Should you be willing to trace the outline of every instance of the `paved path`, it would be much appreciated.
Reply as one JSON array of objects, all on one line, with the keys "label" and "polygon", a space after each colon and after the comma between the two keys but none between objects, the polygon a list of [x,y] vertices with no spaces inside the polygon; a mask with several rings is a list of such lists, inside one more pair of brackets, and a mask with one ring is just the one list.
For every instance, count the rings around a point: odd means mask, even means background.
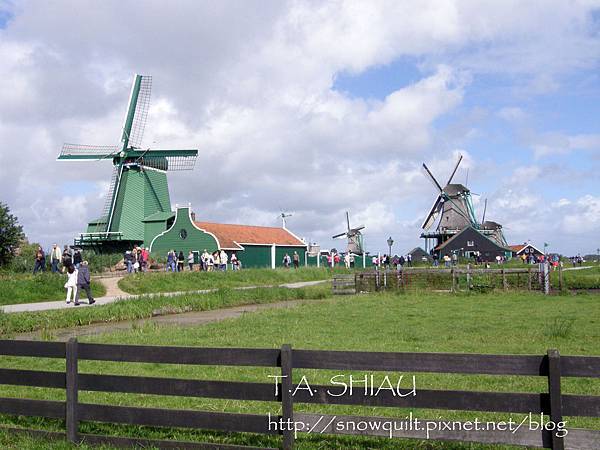
[{"label": "paved path", "polygon": [[[204,294],[217,291],[217,289],[208,289],[189,291],[183,291],[134,295],[125,293],[118,288],[117,283],[119,278],[116,277],[112,278],[103,278],[99,280],[107,287],[107,296],[96,298],[96,305],[103,305],[123,300],[161,296],[171,297],[186,294]],[[84,297],[80,306],[76,307],[71,304],[66,304],[65,300],[57,301],[52,301],[7,305],[0,306],[0,310],[6,313],[33,312],[71,308],[80,308],[88,306]],[[255,286],[233,288],[237,290],[254,289],[261,287],[282,287],[294,289],[317,285],[331,280],[318,280],[312,281],[290,283],[278,285]]]},{"label": "paved path", "polygon": [[563,268],[563,271],[582,270],[585,269],[589,269],[595,267],[593,266],[578,266],[576,267],[571,267]]},{"label": "paved path", "polygon": [[[148,324],[155,324],[159,326],[174,325],[178,327],[191,327],[240,317],[245,314],[271,309],[291,308],[301,304],[316,301],[314,300],[290,300],[271,303],[244,305],[228,308],[205,311],[192,312],[159,316],[148,318],[109,323],[103,323],[53,330],[49,332],[52,336],[52,341],[65,341],[72,337],[90,336],[119,331],[131,330],[135,326],[139,327]],[[34,332],[17,334],[14,339],[31,340],[41,340],[41,331]]]}]

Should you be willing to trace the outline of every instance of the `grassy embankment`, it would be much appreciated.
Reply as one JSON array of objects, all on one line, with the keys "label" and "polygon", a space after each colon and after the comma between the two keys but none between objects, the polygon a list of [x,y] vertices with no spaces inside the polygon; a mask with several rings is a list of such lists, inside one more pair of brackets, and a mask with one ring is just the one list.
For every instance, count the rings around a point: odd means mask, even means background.
[{"label": "grassy embankment", "polygon": [[158,272],[128,275],[120,280],[118,284],[123,291],[133,294],[140,294],[166,292],[174,292],[221,288],[231,288],[247,286],[254,286],[277,285],[288,283],[329,279],[336,272],[344,272],[346,269],[333,269],[310,267],[305,267],[297,270],[289,269],[246,269],[238,271],[190,272],[185,271],[180,273],[164,272]]},{"label": "grassy embankment", "polygon": [[[63,300],[66,296],[66,291],[64,287],[67,277],[63,274],[39,273],[35,275],[27,274],[14,274],[2,273],[0,276],[0,305],[27,303],[51,300]],[[104,286],[96,282],[92,282],[92,291],[95,297],[103,296],[106,292]]]},{"label": "grassy embankment", "polygon": [[[450,352],[514,354],[544,354],[548,348],[558,348],[562,355],[598,355],[600,347],[600,296],[586,294],[571,296],[547,297],[537,293],[445,294],[408,294],[396,295],[388,293],[325,299],[289,310],[269,310],[218,323],[192,328],[144,326],[127,331],[85,339],[94,342],[138,344],[274,348],[288,342],[295,348],[382,351]],[[278,369],[186,366],[151,364],[131,364],[82,361],[80,367],[83,372],[204,379],[271,382],[267,375],[278,374]],[[143,395],[91,393],[81,392],[80,399],[85,402],[172,408],[263,413],[278,413],[277,403],[228,401]],[[436,374],[416,374],[417,396],[419,389],[440,389],[513,392],[544,392],[548,382],[542,377],[467,376]],[[125,433],[130,435],[277,446],[280,440],[268,437],[180,430],[169,430],[84,423],[81,431],[113,434]],[[369,448],[462,448],[507,448],[501,447],[436,443],[399,442],[386,439],[311,437],[304,436],[298,441],[300,449]],[[344,406],[327,406],[296,404],[295,410],[336,414],[375,415],[403,418],[410,411],[403,409]],[[414,416],[422,418],[445,418],[457,420],[499,420],[509,418],[508,414],[413,410]],[[0,389],[0,396],[24,397],[43,399],[64,399],[64,391],[5,386]],[[1,366],[49,370],[64,370],[64,361],[3,357]],[[600,395],[600,380],[565,378],[562,387],[564,393]],[[61,422],[3,416],[3,423],[61,429]],[[339,372],[296,370],[293,377],[296,383],[304,373],[312,383],[327,383],[330,377]],[[600,420],[566,417],[568,427],[588,427],[600,429]],[[0,445],[17,445],[15,438],[0,435]],[[512,415],[514,420],[521,420],[524,415]],[[231,293],[237,297],[251,291]],[[53,448],[66,448],[63,442]]]}]

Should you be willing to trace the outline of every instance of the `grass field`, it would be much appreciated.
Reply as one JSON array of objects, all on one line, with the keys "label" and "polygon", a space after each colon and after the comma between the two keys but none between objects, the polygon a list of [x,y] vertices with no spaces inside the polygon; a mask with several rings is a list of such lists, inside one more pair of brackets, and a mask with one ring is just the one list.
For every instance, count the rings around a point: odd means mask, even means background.
[{"label": "grass field", "polygon": [[248,304],[260,304],[286,300],[319,299],[331,296],[331,288],[327,284],[299,289],[277,288],[262,288],[243,290],[221,289],[215,292],[200,295],[160,296],[145,298],[124,300],[100,306],[96,305],[91,308],[51,310],[39,312],[13,313],[9,314],[0,312],[0,338],[6,338],[18,333],[41,331],[46,338],[51,338],[53,330],[97,323],[118,322],[152,317],[158,311],[165,314],[173,314],[194,311],[203,311]]},{"label": "grass field", "polygon": [[290,269],[245,269],[240,271],[214,272],[183,272],[179,273],[165,272],[158,272],[128,275],[119,281],[118,285],[123,291],[133,294],[185,291],[216,288],[228,288],[246,286],[273,285],[303,281],[321,280],[330,278],[334,272],[344,271],[344,269],[331,270],[326,268],[307,267],[296,270]]},{"label": "grass field", "polygon": [[[64,287],[67,277],[63,274],[39,273],[35,275],[27,274],[4,274],[0,275],[0,305],[27,303],[49,300],[63,300],[66,296],[66,291]],[[106,292],[104,286],[98,283],[92,282],[92,290],[95,297],[103,296]]]},{"label": "grass field", "polygon": [[[286,342],[296,348],[381,351],[448,352],[516,354],[544,354],[548,348],[558,348],[562,355],[600,355],[600,296],[589,294],[547,297],[536,293],[444,294],[376,294],[322,299],[287,310],[271,310],[244,316],[238,319],[191,328],[144,326],[84,340],[95,342],[140,344],[275,348]],[[79,364],[83,372],[175,377],[182,378],[270,382],[266,375],[279,373],[275,369],[187,366],[151,364],[129,364],[84,361]],[[80,399],[85,402],[108,403],[127,405],[263,413],[278,413],[277,404],[166,397],[148,395],[110,394],[81,392]],[[445,389],[517,392],[541,392],[547,389],[545,378],[416,374],[417,389]],[[86,432],[123,433],[137,436],[188,439],[207,439],[222,442],[277,446],[279,441],[268,437],[175,430],[154,430],[144,427],[124,427],[84,423],[81,429]],[[461,448],[507,448],[485,446],[359,438],[327,438],[320,436],[300,438],[298,449],[369,448]],[[374,415],[403,417],[409,410],[382,408],[296,404],[296,410],[334,414]],[[0,396],[52,399],[64,399],[64,392],[50,389],[1,386]],[[509,418],[506,414],[413,410],[414,415],[423,418],[444,418],[460,420]],[[1,366],[63,371],[64,361],[3,357]],[[563,379],[563,393],[600,395],[600,379]],[[62,429],[60,422],[2,416],[3,423]],[[334,372],[295,370],[295,382],[305,373],[314,383],[325,383]],[[44,448],[39,441],[21,441],[0,434],[0,444],[24,448]],[[568,426],[600,429],[600,420],[585,418],[567,419]],[[63,442],[51,448],[66,448]],[[242,292],[231,292],[235,297]]]}]

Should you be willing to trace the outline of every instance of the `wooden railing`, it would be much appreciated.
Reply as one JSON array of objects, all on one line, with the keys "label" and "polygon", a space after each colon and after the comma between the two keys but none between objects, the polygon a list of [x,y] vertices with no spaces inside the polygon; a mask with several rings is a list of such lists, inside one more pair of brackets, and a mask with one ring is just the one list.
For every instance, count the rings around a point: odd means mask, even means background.
[{"label": "wooden railing", "polygon": [[[66,389],[66,402],[0,397],[0,413],[61,419],[66,421],[66,433],[0,427],[14,433],[27,433],[48,438],[66,438],[73,443],[156,446],[163,448],[253,448],[232,445],[156,440],[79,433],[80,421],[282,435],[283,449],[293,449],[296,431],[329,434],[346,434],[388,436],[384,428],[351,430],[340,423],[383,422],[406,423],[403,419],[368,416],[362,417],[298,412],[293,406],[297,403],[490,412],[544,415],[557,425],[566,417],[600,417],[600,396],[561,394],[561,379],[565,377],[585,377],[600,378],[600,357],[562,356],[554,349],[541,356],[423,353],[399,353],[293,350],[288,344],[279,349],[250,349],[140,346],[78,343],[73,338],[66,343],[0,340],[0,355],[66,359],[65,372],[0,369],[0,384]],[[419,389],[415,395],[400,396],[386,389],[375,395],[370,395],[362,390],[329,395],[333,385],[311,385],[313,393],[292,384],[292,369],[318,369],[347,371],[468,374],[539,376],[547,379],[548,391],[538,393],[483,392]],[[276,396],[273,383],[197,380],[80,373],[77,364],[82,360],[171,364],[277,367],[282,376]],[[490,430],[458,431],[446,429],[410,429],[405,426],[390,433],[389,437],[400,438],[437,439],[485,443],[498,443],[558,449],[567,448],[598,448],[600,431],[568,428],[567,436],[549,429]],[[272,416],[83,403],[77,398],[80,391],[111,392],[276,402],[281,404],[281,413]],[[273,422],[303,424],[301,429],[273,427]]]},{"label": "wooden railing", "polygon": [[[453,267],[451,268],[405,268],[401,270],[388,269],[359,271],[349,274],[334,274],[332,284],[333,294],[351,294],[361,292],[371,292],[384,290],[405,289],[440,289],[454,292],[462,290],[466,291],[481,289],[500,289],[543,290],[542,273],[538,267],[520,268],[503,268]],[[561,290],[562,288],[562,270],[559,277]]]}]

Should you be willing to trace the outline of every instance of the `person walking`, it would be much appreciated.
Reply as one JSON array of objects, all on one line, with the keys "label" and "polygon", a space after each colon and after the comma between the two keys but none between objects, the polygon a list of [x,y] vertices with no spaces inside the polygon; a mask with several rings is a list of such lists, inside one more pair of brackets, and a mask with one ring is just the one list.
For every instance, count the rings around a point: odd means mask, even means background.
[{"label": "person walking", "polygon": [[239,261],[235,252],[234,251],[231,255],[230,260],[232,266],[232,270],[235,271],[239,270]]},{"label": "person walking", "polygon": [[284,268],[289,269],[290,267],[291,259],[289,255],[289,254],[286,253],[283,258],[283,261],[282,261]]},{"label": "person walking", "polygon": [[351,252],[349,256],[350,262],[350,268],[354,268],[355,266],[355,255],[352,253]]},{"label": "person walking", "polygon": [[89,269],[87,261],[82,261],[79,268],[77,272],[77,282],[74,305],[79,307],[79,299],[81,291],[85,290],[88,300],[88,304],[91,305],[95,303],[92,293],[90,285],[91,281]]},{"label": "person walking", "polygon": [[220,268],[222,271],[226,271],[227,269],[228,256],[225,250],[221,250],[219,255],[220,259]]},{"label": "person walking", "polygon": [[399,270],[402,270],[404,265],[405,265],[406,261],[406,258],[405,260],[404,255],[401,255],[399,258],[398,263],[399,261]]},{"label": "person walking", "polygon": [[145,272],[147,271],[149,255],[149,249],[147,248],[142,247],[140,251],[140,270],[141,272]]},{"label": "person walking", "polygon": [[62,255],[62,260],[61,262],[63,267],[62,268],[62,272],[64,273],[72,263],[72,256],[69,247],[65,244],[64,249]]},{"label": "person walking", "polygon": [[60,248],[56,245],[58,244],[54,243],[52,249],[50,253],[51,269],[52,273],[57,273],[59,272],[58,265],[61,259],[62,254],[61,253]]},{"label": "person walking", "polygon": [[180,251],[177,260],[177,271],[179,272],[183,272],[184,268],[185,258],[183,252],[184,251]]},{"label": "person walking", "polygon": [[33,274],[35,274],[39,271],[45,272],[45,268],[46,260],[45,253],[40,245],[38,247],[35,254],[35,262],[33,272]]},{"label": "person walking", "polygon": [[193,271],[194,265],[194,253],[190,250],[187,258],[188,264],[191,273]]},{"label": "person walking", "polygon": [[214,269],[215,261],[214,252],[213,254],[207,253],[207,257],[206,261],[207,269],[208,272],[212,272]]},{"label": "person walking", "polygon": [[297,269],[299,268],[299,254],[296,252],[298,251],[294,251],[293,257],[292,257],[294,268]]},{"label": "person walking", "polygon": [[406,258],[406,262],[408,267],[412,267],[412,254],[408,253],[410,254],[407,254]]},{"label": "person walking", "polygon": [[78,248],[76,248],[73,253],[73,264],[77,270],[78,269],[79,269],[82,259],[81,250]]},{"label": "person walking", "polygon": [[344,255],[344,262],[346,269],[350,269],[350,254],[349,252]]},{"label": "person walking", "polygon": [[201,256],[202,271],[207,271],[208,269],[208,264],[209,254],[205,248]]},{"label": "person walking", "polygon": [[69,265],[67,269],[67,281],[64,286],[67,289],[66,302],[68,305],[71,301],[71,295],[74,302],[77,294],[78,271],[73,265]]},{"label": "person walking", "polygon": [[133,271],[133,259],[132,252],[128,249],[124,254],[124,262],[126,266],[127,270],[127,273],[132,273]]}]

